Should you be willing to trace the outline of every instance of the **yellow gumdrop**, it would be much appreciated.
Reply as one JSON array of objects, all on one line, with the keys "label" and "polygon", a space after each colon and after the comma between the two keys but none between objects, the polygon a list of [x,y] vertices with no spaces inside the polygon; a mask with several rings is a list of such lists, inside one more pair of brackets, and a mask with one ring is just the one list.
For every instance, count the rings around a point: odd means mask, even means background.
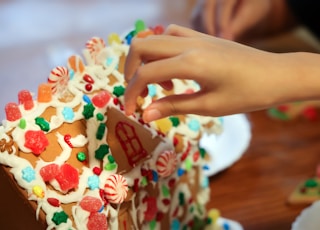
[{"label": "yellow gumdrop", "polygon": [[44,196],[44,192],[42,188],[39,186],[37,185],[33,187],[32,190],[35,195],[39,198],[43,198]]},{"label": "yellow gumdrop", "polygon": [[172,123],[169,118],[162,118],[164,119],[156,120],[155,122],[158,128],[162,133],[167,134],[170,130],[172,127]]},{"label": "yellow gumdrop", "polygon": [[211,209],[208,214],[208,217],[212,220],[212,224],[216,224],[218,219],[220,216],[220,211],[216,209]]},{"label": "yellow gumdrop", "polygon": [[108,42],[110,46],[113,42],[114,43],[121,44],[121,39],[118,34],[114,33],[111,33],[108,37]]}]

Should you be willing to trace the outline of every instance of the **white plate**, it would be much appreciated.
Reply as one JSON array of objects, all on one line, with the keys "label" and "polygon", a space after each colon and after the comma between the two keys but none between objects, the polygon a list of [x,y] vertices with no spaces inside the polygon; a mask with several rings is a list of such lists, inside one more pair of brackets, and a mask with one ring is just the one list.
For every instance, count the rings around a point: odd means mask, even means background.
[{"label": "white plate", "polygon": [[219,218],[217,223],[219,223],[217,224],[223,228],[221,229],[236,230],[243,230],[243,228],[241,224],[233,220],[228,219],[221,217],[222,218]]},{"label": "white plate", "polygon": [[204,135],[200,142],[201,147],[205,148],[209,155],[211,160],[208,164],[208,169],[204,171],[207,176],[211,176],[229,167],[234,163],[241,157],[248,147],[250,143],[251,137],[251,127],[249,122],[245,114],[237,114],[233,115],[221,117],[223,118],[223,131],[221,135]]},{"label": "white plate", "polygon": [[320,209],[320,201],[316,201],[310,206],[303,210],[299,216],[296,219],[292,225],[292,229],[290,230],[319,230],[320,228],[320,215],[319,217]]}]

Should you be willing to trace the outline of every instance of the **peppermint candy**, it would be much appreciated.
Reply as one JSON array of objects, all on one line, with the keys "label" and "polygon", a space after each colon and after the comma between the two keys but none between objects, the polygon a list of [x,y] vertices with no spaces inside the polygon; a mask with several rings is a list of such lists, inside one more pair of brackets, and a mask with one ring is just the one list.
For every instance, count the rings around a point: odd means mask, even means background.
[{"label": "peppermint candy", "polygon": [[156,162],[156,167],[159,175],[163,177],[167,177],[171,175],[176,169],[178,162],[176,153],[172,151],[163,151],[165,152],[161,153]]},{"label": "peppermint candy", "polygon": [[125,178],[121,175],[117,174],[114,174],[110,176],[107,179],[104,187],[105,195],[107,199],[110,203],[119,204],[123,202],[127,196],[128,188],[128,184]]},{"label": "peppermint candy", "polygon": [[90,54],[92,59],[94,59],[97,64],[97,59],[99,54],[105,47],[106,46],[103,39],[99,37],[93,37],[86,43],[86,47]]},{"label": "peppermint candy", "polygon": [[52,92],[53,94],[58,93],[63,93],[67,87],[69,79],[69,72],[67,68],[58,66],[57,68],[52,69],[48,78],[48,83],[52,85]]}]

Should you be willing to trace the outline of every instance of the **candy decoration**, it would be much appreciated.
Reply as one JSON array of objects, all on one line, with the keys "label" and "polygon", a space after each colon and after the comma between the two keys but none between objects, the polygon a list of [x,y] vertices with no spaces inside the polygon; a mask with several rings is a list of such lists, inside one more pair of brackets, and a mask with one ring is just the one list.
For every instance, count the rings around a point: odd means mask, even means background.
[{"label": "candy decoration", "polygon": [[113,175],[109,176],[104,187],[104,189],[106,197],[110,203],[112,203],[119,204],[123,202],[127,196],[128,188],[128,184],[126,180],[122,175],[118,174],[111,174]]},{"label": "candy decoration", "polygon": [[102,160],[103,159],[105,155],[109,153],[109,146],[105,144],[101,144],[103,145],[100,145],[98,149],[95,152],[95,158],[99,160]]},{"label": "candy decoration", "polygon": [[84,111],[83,109],[82,115],[83,115],[85,119],[89,119],[89,118],[93,117],[95,108],[92,103],[89,103],[84,106]]},{"label": "candy decoration", "polygon": [[69,79],[69,73],[67,68],[65,67],[60,67],[60,66],[51,70],[50,74],[48,78],[48,83],[50,83],[52,87],[52,92],[53,94],[57,93],[61,93],[64,92],[67,87],[67,86]]},{"label": "candy decoration", "polygon": [[164,33],[164,27],[162,25],[158,25],[156,26],[152,29],[155,35],[159,35]]},{"label": "candy decoration", "polygon": [[165,152],[161,153],[156,162],[156,167],[159,175],[163,177],[167,177],[172,174],[175,170],[178,163],[177,156],[173,151],[163,151]]},{"label": "candy decoration", "polygon": [[138,39],[139,38],[143,38],[147,37],[151,35],[154,35],[154,32],[153,31],[148,29],[149,30],[142,31],[137,34]]},{"label": "candy decoration", "polygon": [[93,169],[93,173],[98,176],[102,173],[102,169],[98,167],[94,167]]},{"label": "candy decoration", "polygon": [[82,209],[89,212],[98,212],[103,204],[100,199],[99,199],[95,197],[89,196],[85,196],[80,202],[79,204]]},{"label": "candy decoration", "polygon": [[8,105],[7,103],[5,107],[6,119],[9,121],[15,121],[21,118],[22,116],[22,115],[18,106],[16,103],[8,103]]},{"label": "candy decoration", "polygon": [[146,30],[146,26],[144,21],[142,20],[137,20],[135,23],[135,32],[138,33],[142,31]]},{"label": "candy decoration", "polygon": [[47,201],[51,206],[55,207],[59,207],[60,205],[60,201],[59,200],[55,198],[50,197],[46,199],[48,200]]},{"label": "candy decoration", "polygon": [[78,152],[77,154],[77,158],[80,162],[84,162],[86,159],[87,158],[85,153],[83,152]]},{"label": "candy decoration", "polygon": [[93,84],[94,84],[94,80],[93,79],[90,75],[86,74],[83,76],[83,80],[88,83]]},{"label": "candy decoration", "polygon": [[23,90],[18,93],[18,98],[19,104],[22,104],[23,105],[25,110],[31,110],[34,106],[33,99],[31,94],[30,91],[26,90]]},{"label": "candy decoration", "polygon": [[60,225],[62,223],[67,223],[68,217],[68,215],[63,211],[59,212],[55,212],[52,218],[52,220],[56,225]]},{"label": "candy decoration", "polygon": [[36,155],[40,155],[46,148],[49,144],[49,142],[45,135],[43,131],[38,131],[28,130],[25,134],[25,142],[24,146],[27,148],[28,148]]},{"label": "candy decoration", "polygon": [[35,118],[35,122],[40,128],[40,129],[46,132],[48,132],[50,129],[50,124],[42,117],[37,117]]},{"label": "candy decoration", "polygon": [[105,91],[101,91],[92,98],[92,102],[95,106],[99,108],[103,108],[109,101],[111,98],[111,96],[109,92]]},{"label": "candy decoration", "polygon": [[59,172],[59,166],[56,164],[52,163],[52,164],[47,165],[41,168],[40,170],[40,174],[43,180],[46,182],[53,180],[58,174]]},{"label": "candy decoration", "polygon": [[[82,73],[84,71],[85,67],[81,58],[82,57],[76,56],[78,55],[75,55],[71,56],[68,60],[68,68],[72,70],[77,73],[78,71],[78,73]],[[70,76],[70,73],[69,74]]]},{"label": "candy decoration", "polygon": [[71,189],[73,189],[77,187],[79,183],[79,174],[78,170],[71,165],[66,163],[60,167],[60,169],[59,173],[55,178],[59,184],[62,191],[67,191]]},{"label": "candy decoration", "polygon": [[157,203],[157,199],[154,197],[145,197],[142,201],[143,203],[147,203],[147,208],[145,212],[144,213],[144,219],[145,221],[149,221],[153,220],[156,216],[158,211]]},{"label": "candy decoration", "polygon": [[70,134],[66,134],[64,137],[64,141],[67,143],[70,148],[73,148],[73,146],[71,142],[71,135]]},{"label": "candy decoration", "polygon": [[88,219],[87,228],[89,230],[106,229],[108,229],[107,219],[106,215],[102,213],[94,212],[95,213],[91,213]]},{"label": "candy decoration", "polygon": [[50,102],[52,99],[52,85],[49,83],[43,83],[38,86],[38,99],[37,97],[38,102],[43,103]]},{"label": "candy decoration", "polygon": [[86,47],[90,54],[92,58],[96,61],[97,61],[96,59],[101,50],[105,48],[105,44],[102,38],[97,37],[93,37],[86,43]]},{"label": "candy decoration", "polygon": [[39,198],[43,198],[45,196],[44,191],[41,186],[37,185],[36,185],[34,186],[33,186],[32,190],[33,194],[37,196]]},{"label": "candy decoration", "polygon": [[22,169],[22,179],[23,179],[28,182],[30,182],[34,180],[35,178],[35,171],[32,167],[28,166],[26,168]]},{"label": "candy decoration", "polygon": [[112,43],[121,44],[121,39],[118,34],[114,33],[111,33],[108,37],[108,41],[109,45],[110,45],[114,44]]}]

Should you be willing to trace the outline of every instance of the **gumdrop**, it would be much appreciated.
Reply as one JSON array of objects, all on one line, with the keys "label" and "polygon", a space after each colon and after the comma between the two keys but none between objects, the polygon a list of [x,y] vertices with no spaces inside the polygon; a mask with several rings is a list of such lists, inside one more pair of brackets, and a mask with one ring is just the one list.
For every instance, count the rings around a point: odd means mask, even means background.
[{"label": "gumdrop", "polygon": [[135,29],[136,33],[138,33],[145,30],[146,28],[145,22],[142,20],[137,20],[135,23]]},{"label": "gumdrop", "polygon": [[73,189],[77,187],[79,183],[79,174],[78,170],[69,164],[64,164],[60,167],[60,171],[59,173],[55,178],[58,182],[62,191],[67,191],[71,189]]},{"label": "gumdrop", "polygon": [[95,106],[99,108],[103,108],[109,101],[111,97],[110,93],[106,91],[102,91],[96,95],[92,98],[92,102]]},{"label": "gumdrop", "polygon": [[29,110],[33,108],[34,106],[33,99],[31,94],[30,91],[26,90],[23,90],[18,93],[18,98],[19,104],[22,104],[23,105],[25,110]]},{"label": "gumdrop", "polygon": [[40,170],[40,174],[44,181],[47,182],[52,180],[58,175],[60,170],[59,171],[59,166],[56,164],[52,163],[52,164],[47,165],[41,168]]},{"label": "gumdrop", "polygon": [[49,142],[45,135],[43,131],[36,131],[30,130],[25,133],[25,142],[24,146],[28,148],[36,155],[40,155],[46,148],[49,144]]},{"label": "gumdrop", "polygon": [[42,84],[40,84],[38,88],[38,102],[50,102],[52,99],[52,91],[51,87],[52,87],[50,84],[46,83]]},{"label": "gumdrop", "polygon": [[15,121],[21,118],[22,116],[19,108],[17,104],[15,103],[8,103],[5,107],[5,111],[7,120],[10,121]]},{"label": "gumdrop", "polygon": [[89,212],[98,212],[101,208],[103,204],[100,199],[90,196],[85,196],[80,202],[80,207],[84,210],[88,211]]},{"label": "gumdrop", "polygon": [[111,33],[108,37],[108,41],[109,45],[110,45],[114,44],[112,43],[121,44],[121,39],[119,35],[115,33]]},{"label": "gumdrop", "polygon": [[88,230],[107,229],[108,229],[107,218],[105,214],[101,213],[100,213],[94,212],[96,213],[91,213],[88,219],[88,221],[87,226]]},{"label": "gumdrop", "polygon": [[160,25],[158,25],[153,28],[154,34],[159,35],[159,34],[163,34],[164,32],[164,27]]}]

